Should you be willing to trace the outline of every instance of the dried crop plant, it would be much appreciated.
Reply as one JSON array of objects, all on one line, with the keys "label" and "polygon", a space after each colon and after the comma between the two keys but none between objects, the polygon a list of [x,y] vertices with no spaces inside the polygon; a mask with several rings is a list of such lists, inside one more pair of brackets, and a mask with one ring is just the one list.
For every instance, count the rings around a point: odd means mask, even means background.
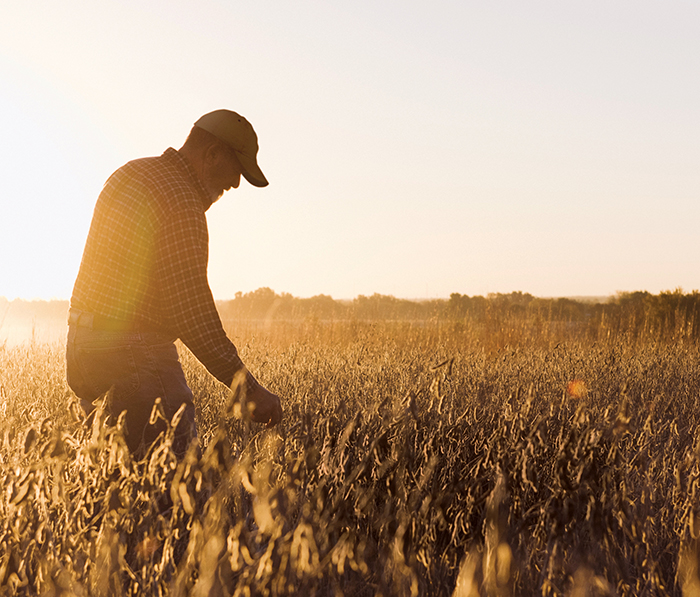
[{"label": "dried crop plant", "polygon": [[[0,347],[0,595],[446,595],[465,596],[568,595],[697,595],[700,584],[700,439],[698,435],[699,351],[694,342],[624,341],[623,337],[603,334],[600,341],[546,333],[530,334],[528,325],[483,329],[426,324],[309,321],[231,330],[256,339],[249,345],[237,338],[246,359],[265,383],[285,397],[286,417],[279,429],[262,430],[249,421],[228,390],[217,385],[183,348],[186,374],[195,394],[201,442],[178,463],[172,452],[172,426],[141,461],[131,459],[120,433],[121,421],[109,421],[100,407],[87,422],[65,386],[61,346]],[[153,421],[163,414],[155,407]]]}]

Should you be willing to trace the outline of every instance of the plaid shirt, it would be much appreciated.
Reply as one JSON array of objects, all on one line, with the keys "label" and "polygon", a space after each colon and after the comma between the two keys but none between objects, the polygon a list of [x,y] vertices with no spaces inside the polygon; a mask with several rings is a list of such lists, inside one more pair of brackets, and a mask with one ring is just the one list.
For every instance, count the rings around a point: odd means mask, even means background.
[{"label": "plaid shirt", "polygon": [[[129,323],[133,328],[156,329],[181,340],[217,379],[230,387],[235,373],[243,367],[235,346],[226,336],[209,287],[207,276],[208,252],[208,232],[205,214],[212,202],[192,166],[176,150],[169,148],[161,156],[134,160],[120,168],[108,179],[97,201],[80,268],[71,299],[72,308]],[[248,374],[248,390],[256,382]]]}]

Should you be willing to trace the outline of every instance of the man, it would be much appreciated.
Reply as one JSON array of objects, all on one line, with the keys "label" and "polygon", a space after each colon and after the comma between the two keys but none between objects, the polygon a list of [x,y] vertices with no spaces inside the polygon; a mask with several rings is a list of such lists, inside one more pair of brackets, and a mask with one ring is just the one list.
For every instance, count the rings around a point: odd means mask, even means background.
[{"label": "man", "polygon": [[175,451],[182,455],[196,434],[192,393],[186,383],[174,342],[178,337],[218,380],[230,387],[241,382],[252,420],[272,426],[280,421],[282,413],[280,398],[260,385],[244,366],[235,347],[224,332],[207,280],[208,236],[205,212],[225,191],[239,186],[241,174],[254,186],[263,187],[269,184],[257,163],[258,141],[252,126],[245,118],[229,110],[216,110],[197,120],[181,150],[167,149],[161,156],[133,160],[116,171],[107,181],[97,201],[70,307],[67,349],[67,380],[88,413],[94,400],[109,391],[111,414],[116,418],[125,410],[126,440],[132,453],[143,454],[162,428],[148,423],[157,398],[169,421],[184,403],[184,413],[176,430]]}]

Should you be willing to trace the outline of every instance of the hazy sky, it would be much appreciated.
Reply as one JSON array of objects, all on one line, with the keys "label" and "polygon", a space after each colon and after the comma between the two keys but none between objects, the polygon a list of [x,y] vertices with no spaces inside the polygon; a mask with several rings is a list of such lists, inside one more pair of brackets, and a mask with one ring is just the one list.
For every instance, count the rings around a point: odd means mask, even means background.
[{"label": "hazy sky", "polygon": [[271,185],[262,190],[243,183],[210,209],[210,282],[216,299],[266,286],[301,297],[324,293],[342,299],[375,292],[409,298],[522,291],[541,296],[604,295],[627,290],[699,289],[700,281],[700,3],[631,1],[311,0],[26,0],[1,3],[0,12],[0,297],[69,298],[96,198],[108,174],[128,160],[180,147],[193,122],[204,112],[224,107],[238,111],[252,121],[260,139],[259,161]]}]

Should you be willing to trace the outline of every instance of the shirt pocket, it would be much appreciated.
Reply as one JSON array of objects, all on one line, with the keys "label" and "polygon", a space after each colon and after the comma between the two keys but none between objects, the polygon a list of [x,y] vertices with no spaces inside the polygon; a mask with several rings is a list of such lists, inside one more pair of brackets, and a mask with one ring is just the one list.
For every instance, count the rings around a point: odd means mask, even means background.
[{"label": "shirt pocket", "polygon": [[130,397],[137,392],[140,386],[140,379],[132,347],[128,345],[101,347],[79,347],[77,351],[79,366],[84,378],[85,383],[90,386],[97,396],[101,395],[113,388],[115,397],[122,399]]}]

